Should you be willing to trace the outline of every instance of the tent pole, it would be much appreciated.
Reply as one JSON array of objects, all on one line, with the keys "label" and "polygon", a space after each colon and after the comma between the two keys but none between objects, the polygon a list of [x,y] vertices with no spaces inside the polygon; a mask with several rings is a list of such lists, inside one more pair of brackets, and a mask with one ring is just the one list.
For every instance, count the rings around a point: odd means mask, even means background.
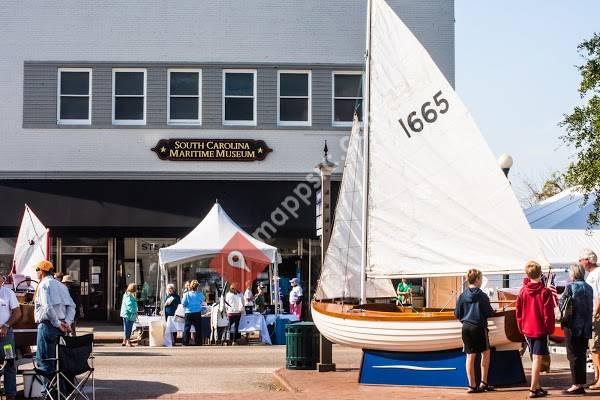
[{"label": "tent pole", "polygon": [[137,251],[137,238],[138,237],[134,238],[134,282],[137,286],[138,282],[138,275],[137,260],[138,256]]}]

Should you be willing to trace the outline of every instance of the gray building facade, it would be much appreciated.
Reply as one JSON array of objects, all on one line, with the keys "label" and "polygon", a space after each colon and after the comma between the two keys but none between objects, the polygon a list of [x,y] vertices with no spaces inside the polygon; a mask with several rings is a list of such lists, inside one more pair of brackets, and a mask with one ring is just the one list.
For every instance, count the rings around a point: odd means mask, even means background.
[{"label": "gray building facade", "polygon": [[[24,203],[28,203],[53,233],[52,258],[60,270],[79,276],[78,281],[94,290],[84,300],[88,317],[106,319],[118,309],[120,294],[127,282],[139,283],[144,302],[151,305],[157,294],[156,250],[182,237],[201,220],[216,199],[245,230],[276,244],[285,254],[282,272],[290,277],[300,275],[307,288],[308,252],[319,254],[314,235],[316,179],[313,168],[320,160],[325,139],[333,162],[343,162],[351,112],[361,105],[367,0],[296,1],[238,0],[207,1],[181,0],[166,3],[159,0],[30,2],[7,0],[0,18],[0,93],[4,101],[0,102],[0,198],[4,206],[0,226],[0,268],[8,269]],[[454,0],[391,0],[387,1],[426,48],[450,82],[454,82]],[[207,157],[191,160],[161,159],[157,144],[181,138],[189,148],[227,147],[228,153],[201,153]],[[177,266],[169,278],[180,286],[186,279],[199,278],[211,292],[212,279],[204,263]],[[269,151],[265,156],[250,152],[245,155],[234,150],[264,144]]]}]

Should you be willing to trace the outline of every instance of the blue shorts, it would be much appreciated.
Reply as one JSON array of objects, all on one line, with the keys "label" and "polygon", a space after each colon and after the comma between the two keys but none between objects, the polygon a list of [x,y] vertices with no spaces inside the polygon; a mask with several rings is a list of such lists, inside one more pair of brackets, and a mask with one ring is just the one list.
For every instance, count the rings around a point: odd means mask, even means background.
[{"label": "blue shorts", "polygon": [[541,337],[535,338],[526,337],[527,344],[531,355],[549,355],[548,340],[548,336]]}]

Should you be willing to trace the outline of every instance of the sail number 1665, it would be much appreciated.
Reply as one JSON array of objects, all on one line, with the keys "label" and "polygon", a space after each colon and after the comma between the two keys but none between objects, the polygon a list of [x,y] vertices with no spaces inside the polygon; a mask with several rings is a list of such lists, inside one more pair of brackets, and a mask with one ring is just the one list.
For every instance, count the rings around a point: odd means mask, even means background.
[{"label": "sail number 1665", "polygon": [[433,97],[433,104],[437,107],[434,107],[430,101],[423,103],[420,109],[420,117],[418,116],[418,112],[414,111],[408,114],[406,118],[406,123],[401,117],[398,121],[408,137],[411,138],[411,132],[416,133],[420,132],[424,129],[425,123],[434,123],[438,118],[438,114],[445,114],[449,109],[449,104],[447,100],[442,97],[442,92],[440,89]]}]

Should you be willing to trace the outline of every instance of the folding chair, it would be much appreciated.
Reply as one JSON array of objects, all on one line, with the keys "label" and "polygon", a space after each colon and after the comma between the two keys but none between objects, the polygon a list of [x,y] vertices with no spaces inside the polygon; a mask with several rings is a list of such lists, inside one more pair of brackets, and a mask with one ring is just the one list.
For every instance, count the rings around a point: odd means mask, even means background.
[{"label": "folding chair", "polygon": [[[56,351],[57,357],[45,361],[56,361],[56,367],[54,371],[47,372],[39,369],[34,360],[34,369],[36,373],[36,379],[45,386],[46,391],[43,399],[52,400],[66,400],[75,399],[80,397],[86,400],[90,400],[90,397],[84,393],[83,389],[90,378],[92,383],[92,395],[91,400],[95,400],[95,392],[93,344],[93,334],[73,337],[67,336],[59,338]],[[41,377],[46,378],[47,382],[46,384]]]}]

